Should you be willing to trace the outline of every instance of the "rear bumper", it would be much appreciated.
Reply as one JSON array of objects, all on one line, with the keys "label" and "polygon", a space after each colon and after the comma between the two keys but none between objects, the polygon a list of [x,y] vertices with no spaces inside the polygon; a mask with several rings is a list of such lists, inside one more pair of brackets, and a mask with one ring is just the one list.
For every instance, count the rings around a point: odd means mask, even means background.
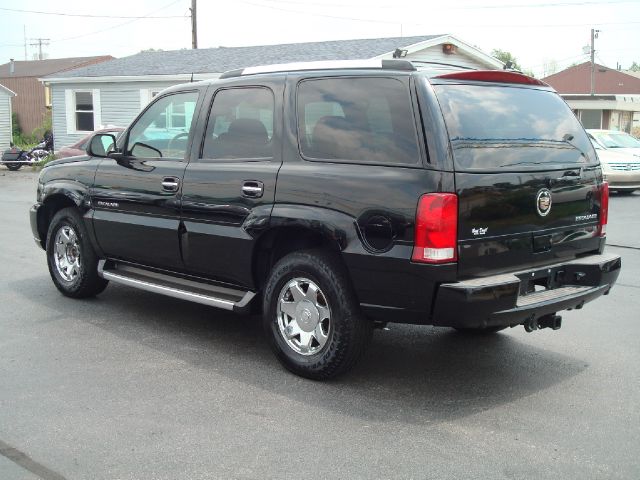
[{"label": "rear bumper", "polygon": [[440,285],[436,296],[432,323],[436,325],[466,328],[480,328],[496,326],[513,326],[567,309],[580,308],[586,303],[608,293],[618,277],[621,266],[621,256],[610,254],[597,254],[575,260],[511,274],[499,275]]}]

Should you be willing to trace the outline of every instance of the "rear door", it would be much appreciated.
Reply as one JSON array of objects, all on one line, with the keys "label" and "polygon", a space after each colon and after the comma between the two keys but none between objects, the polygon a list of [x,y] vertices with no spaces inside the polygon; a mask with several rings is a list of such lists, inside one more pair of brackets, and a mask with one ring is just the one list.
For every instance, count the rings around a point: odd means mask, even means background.
[{"label": "rear door", "polygon": [[459,272],[461,276],[482,275],[570,258],[598,248],[599,188],[602,181],[601,172],[594,150],[583,128],[563,100],[549,88],[508,84],[437,81],[432,82],[445,119],[454,158],[456,192],[459,197]]},{"label": "rear door", "polygon": [[190,147],[194,114],[198,105],[198,90],[169,93],[155,100],[129,129],[123,150],[124,157],[118,161],[107,157],[101,161],[96,174],[92,196],[94,212],[93,222],[99,244],[108,257],[158,267],[178,270],[182,268],[178,236],[180,208],[179,197],[182,180]]},{"label": "rear door", "polygon": [[210,89],[205,106],[208,110],[201,141],[186,170],[183,185],[182,211],[183,231],[181,236],[186,269],[191,273],[250,288],[253,282],[251,265],[255,239],[268,225],[275,195],[276,179],[281,163],[282,98],[284,85],[284,77],[230,86],[215,85]]}]

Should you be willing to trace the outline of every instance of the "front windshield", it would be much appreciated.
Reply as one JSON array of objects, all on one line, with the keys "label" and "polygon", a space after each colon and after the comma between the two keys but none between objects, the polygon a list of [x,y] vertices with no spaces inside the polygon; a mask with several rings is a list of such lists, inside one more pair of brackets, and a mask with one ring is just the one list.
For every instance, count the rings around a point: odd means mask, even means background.
[{"label": "front windshield", "polygon": [[628,134],[623,132],[613,132],[611,133],[594,133],[594,137],[602,144],[607,148],[640,148],[640,141]]}]

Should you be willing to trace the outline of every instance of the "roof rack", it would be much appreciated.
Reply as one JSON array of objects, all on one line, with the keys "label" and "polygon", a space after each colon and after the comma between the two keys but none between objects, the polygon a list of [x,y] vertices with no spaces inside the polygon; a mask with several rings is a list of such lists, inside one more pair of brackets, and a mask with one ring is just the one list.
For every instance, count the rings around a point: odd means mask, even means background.
[{"label": "roof rack", "polygon": [[415,71],[416,67],[408,60],[397,60],[370,59],[368,60],[343,60],[300,62],[250,67],[241,69],[231,70],[223,73],[219,78],[229,78],[257,74],[296,71],[319,70],[344,69],[379,69],[388,70]]}]

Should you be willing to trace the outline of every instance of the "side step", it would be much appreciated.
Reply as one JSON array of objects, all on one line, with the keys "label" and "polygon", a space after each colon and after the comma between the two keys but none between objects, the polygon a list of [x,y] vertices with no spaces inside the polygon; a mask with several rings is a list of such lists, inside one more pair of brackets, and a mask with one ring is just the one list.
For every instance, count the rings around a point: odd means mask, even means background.
[{"label": "side step", "polygon": [[242,312],[246,310],[250,302],[255,297],[255,292],[238,290],[197,281],[191,280],[104,260],[100,260],[98,266],[98,274],[106,280],[140,289],[206,305],[236,312]]}]

